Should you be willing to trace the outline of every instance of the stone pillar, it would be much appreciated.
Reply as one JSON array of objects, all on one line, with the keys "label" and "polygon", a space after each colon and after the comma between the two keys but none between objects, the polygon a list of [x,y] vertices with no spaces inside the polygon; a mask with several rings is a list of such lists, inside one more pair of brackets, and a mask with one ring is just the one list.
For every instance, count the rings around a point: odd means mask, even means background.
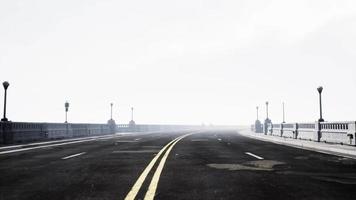
[{"label": "stone pillar", "polygon": [[283,131],[284,127],[283,124],[284,126],[283,122],[281,125],[280,123],[280,137],[283,137]]},{"label": "stone pillar", "polygon": [[108,119],[109,130],[110,128],[110,133],[113,134],[117,132],[117,126],[115,120],[111,119],[109,121]]},{"label": "stone pillar", "polygon": [[348,123],[348,130],[347,134],[349,137],[350,141],[350,145],[352,145],[356,146],[356,141],[355,143],[356,137],[356,121],[351,121],[353,122]]},{"label": "stone pillar", "polygon": [[293,138],[296,139],[298,138],[298,127],[299,129],[298,123],[295,123],[294,126],[294,131]]},{"label": "stone pillar", "polygon": [[318,121],[316,121],[315,124],[314,139],[312,140],[319,142],[320,142],[321,136],[322,135],[321,128],[321,123]]},{"label": "stone pillar", "polygon": [[[271,121],[268,117],[264,122],[264,133],[266,136],[268,132],[268,128],[271,123]],[[271,136],[271,133],[270,134]]]},{"label": "stone pillar", "polygon": [[255,123],[255,128],[254,126],[255,132],[256,133],[263,133],[263,130],[261,122],[258,120],[256,120]]},{"label": "stone pillar", "polygon": [[3,143],[6,144],[12,144],[14,141],[14,136],[12,130],[12,124],[11,122],[0,122],[1,123],[2,123],[2,127],[3,139]]}]

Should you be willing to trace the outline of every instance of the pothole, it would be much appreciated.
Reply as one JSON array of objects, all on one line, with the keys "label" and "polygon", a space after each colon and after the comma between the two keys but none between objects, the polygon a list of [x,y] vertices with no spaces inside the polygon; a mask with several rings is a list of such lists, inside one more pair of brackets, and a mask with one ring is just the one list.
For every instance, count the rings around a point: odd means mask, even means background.
[{"label": "pothole", "polygon": [[274,166],[280,165],[284,165],[285,163],[283,162],[271,160],[259,160],[257,161],[251,161],[240,164],[207,164],[207,166],[212,168],[219,169],[224,169],[232,171],[244,170],[259,171],[272,171],[274,170]]}]

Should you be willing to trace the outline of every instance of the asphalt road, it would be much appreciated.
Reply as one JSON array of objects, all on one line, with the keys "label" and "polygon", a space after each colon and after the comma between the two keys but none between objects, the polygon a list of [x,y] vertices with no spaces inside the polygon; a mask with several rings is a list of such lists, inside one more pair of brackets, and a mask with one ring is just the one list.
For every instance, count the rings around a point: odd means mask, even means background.
[{"label": "asphalt road", "polygon": [[356,199],[356,160],[299,149],[256,140],[244,137],[231,130],[206,130],[191,132],[186,131],[180,132],[144,133],[64,141],[53,143],[36,144],[20,146],[12,148],[0,148],[0,199],[32,199],[36,200],[47,199],[55,200],[62,199],[153,199],[171,200],[176,199],[256,199]]}]

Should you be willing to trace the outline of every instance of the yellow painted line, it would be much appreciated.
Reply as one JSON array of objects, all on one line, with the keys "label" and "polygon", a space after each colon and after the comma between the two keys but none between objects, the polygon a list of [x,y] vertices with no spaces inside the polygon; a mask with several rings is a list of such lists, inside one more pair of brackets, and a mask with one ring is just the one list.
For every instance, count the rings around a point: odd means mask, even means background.
[{"label": "yellow painted line", "polygon": [[147,176],[156,162],[160,156],[170,145],[183,136],[179,136],[181,137],[176,138],[170,142],[160,150],[158,154],[153,158],[149,164],[142,173],[138,179],[135,183],[130,191],[125,198],[125,200],[134,200],[141,187]]},{"label": "yellow painted line", "polygon": [[153,200],[155,195],[160,177],[161,174],[166,161],[168,157],[170,152],[175,145],[177,143],[182,139],[188,136],[194,134],[192,133],[190,134],[188,134],[184,135],[176,140],[175,141],[168,149],[162,158],[154,174],[148,189],[145,196],[144,200]]}]

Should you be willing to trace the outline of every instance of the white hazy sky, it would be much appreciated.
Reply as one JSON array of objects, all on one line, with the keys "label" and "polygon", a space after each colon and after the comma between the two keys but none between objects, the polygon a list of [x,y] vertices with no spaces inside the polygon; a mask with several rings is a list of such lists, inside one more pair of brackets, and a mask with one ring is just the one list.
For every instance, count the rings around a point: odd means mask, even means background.
[{"label": "white hazy sky", "polygon": [[[105,122],[109,119],[110,102],[114,103],[114,118],[120,123],[127,123],[130,118],[130,107],[135,106],[135,119],[137,123],[205,124],[252,124],[255,119],[257,104],[261,107],[260,116],[265,117],[265,100],[270,101],[270,115],[273,122],[282,122],[282,101],[286,104],[287,122],[312,121],[318,119],[318,95],[316,89],[319,85],[323,85],[324,118],[329,121],[356,120],[356,0],[206,0],[179,0],[175,1],[159,0],[99,0],[62,0],[58,1],[38,0],[0,0],[0,81],[9,81],[8,100],[8,119],[15,121],[33,121],[64,122],[64,101],[70,101],[69,122]],[[1,109],[3,93],[1,92]]]}]

